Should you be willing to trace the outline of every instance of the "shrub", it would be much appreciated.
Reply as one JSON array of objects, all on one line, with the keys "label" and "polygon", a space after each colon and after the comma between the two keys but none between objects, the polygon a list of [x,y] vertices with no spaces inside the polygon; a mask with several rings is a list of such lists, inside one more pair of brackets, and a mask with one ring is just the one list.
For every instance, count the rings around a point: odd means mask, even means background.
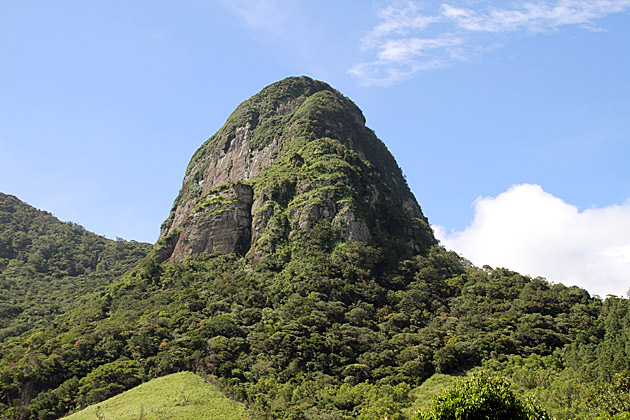
[{"label": "shrub", "polygon": [[434,399],[431,408],[427,411],[418,413],[413,420],[475,420],[479,419],[542,420],[552,419],[542,408],[531,401],[524,402],[515,395],[507,381],[503,379],[489,376],[485,374],[480,374],[470,378],[457,382],[442,395]]}]

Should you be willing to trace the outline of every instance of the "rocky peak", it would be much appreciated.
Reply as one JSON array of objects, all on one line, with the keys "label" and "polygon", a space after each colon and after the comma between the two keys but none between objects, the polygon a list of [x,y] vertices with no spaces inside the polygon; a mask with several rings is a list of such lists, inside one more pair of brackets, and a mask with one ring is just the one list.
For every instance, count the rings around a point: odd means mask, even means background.
[{"label": "rocky peak", "polygon": [[402,254],[414,254],[436,242],[433,235],[397,164],[383,143],[366,127],[364,115],[355,104],[325,83],[302,76],[288,78],[269,86],[237,107],[220,130],[202,145],[194,155],[187,169],[182,188],[167,219],[162,226],[159,244],[161,258],[174,261],[214,252],[247,254],[250,261],[256,261],[276,251],[278,244],[290,241],[297,235],[308,232],[321,223],[330,223],[341,239],[392,247]]}]

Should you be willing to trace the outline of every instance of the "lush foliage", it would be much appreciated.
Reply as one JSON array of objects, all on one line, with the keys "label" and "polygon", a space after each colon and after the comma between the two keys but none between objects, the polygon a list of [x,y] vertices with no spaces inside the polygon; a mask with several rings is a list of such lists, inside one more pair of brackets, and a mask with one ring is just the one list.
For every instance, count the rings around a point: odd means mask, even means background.
[{"label": "lush foliage", "polygon": [[[0,416],[11,419],[53,419],[132,387],[145,380],[187,370],[212,378],[226,394],[244,403],[260,419],[402,419],[418,398],[415,388],[434,375],[455,375],[478,369],[501,372],[519,393],[536,398],[552,415],[561,418],[619,415],[608,408],[612,397],[626,398],[615,374],[630,369],[630,304],[626,298],[610,297],[603,301],[579,288],[555,285],[501,268],[478,268],[438,245],[387,149],[364,124],[357,106],[325,84],[304,78],[290,78],[287,83],[274,84],[239,107],[220,131],[202,146],[191,162],[176,206],[184,201],[191,211],[225,211],[236,204],[228,198],[203,194],[200,183],[212,152],[223,150],[245,124],[257,142],[252,147],[264,147],[271,137],[282,136],[281,148],[271,164],[256,177],[244,181],[261,204],[251,223],[260,228],[248,251],[226,255],[205,255],[170,264],[164,257],[180,233],[176,231],[161,240],[147,257],[135,265],[147,245],[109,241],[31,210],[16,210],[15,199],[1,209],[0,284],[8,285],[0,301],[4,329],[0,349]],[[319,215],[325,213],[355,217],[355,228],[370,230],[364,242],[349,240],[344,224]],[[484,389],[509,395],[506,387],[489,379],[471,384],[473,391]],[[515,399],[505,409],[525,410]],[[490,399],[494,408],[508,400]],[[587,404],[587,395],[601,396]],[[174,222],[174,211],[165,226]]]},{"label": "lush foliage", "polygon": [[[609,297],[604,301],[592,300],[590,305],[573,305],[573,324],[582,323],[582,328],[572,327],[568,332],[571,342],[545,355],[533,353],[526,356],[517,354],[505,355],[498,355],[483,362],[484,368],[498,372],[507,377],[520,392],[534,398],[542,404],[557,418],[569,418],[585,416],[590,410],[585,404],[598,390],[598,384],[608,383],[615,373],[629,370],[628,344],[630,340],[630,304],[628,299]],[[569,318],[564,316],[560,318],[566,322]]]},{"label": "lush foliage", "polygon": [[49,213],[37,210],[10,195],[0,194],[0,339],[20,334],[24,331],[38,325],[44,325],[56,316],[83,299],[86,294],[104,287],[117,277],[138,263],[152,249],[149,244],[119,240],[113,241],[89,232],[75,224],[61,222]]},{"label": "lush foliage", "polygon": [[[104,392],[97,379],[112,370],[134,367],[134,377],[155,377],[181,370],[191,370],[216,377],[223,390],[233,397],[245,401],[259,418],[403,418],[403,409],[414,401],[412,389],[436,372],[461,372],[480,364],[506,372],[519,388],[528,386],[530,391],[560,383],[568,371],[574,383],[583,382],[587,388],[599,378],[610,378],[626,360],[618,348],[609,349],[629,328],[621,324],[627,314],[628,300],[613,297],[603,302],[576,288],[566,288],[504,270],[478,269],[467,265],[455,255],[435,246],[428,254],[399,262],[393,269],[378,250],[358,243],[337,241],[334,228],[322,225],[320,234],[307,235],[294,243],[295,248],[282,250],[289,256],[287,263],[260,264],[252,270],[241,257],[217,255],[170,265],[148,258],[122,278],[73,311],[58,317],[54,329],[35,331],[4,343],[0,377],[3,381],[5,414],[17,418],[50,418]],[[563,388],[549,390],[546,399],[558,413],[568,409]],[[588,409],[575,398],[568,413],[585,414]],[[134,385],[112,380],[117,390]],[[22,400],[26,390],[32,390],[31,398]]]},{"label": "lush foliage", "polygon": [[523,401],[512,391],[508,382],[503,379],[482,374],[459,382],[454,385],[446,392],[434,400],[430,410],[419,413],[414,419],[421,420],[465,420],[488,419],[535,420],[550,420],[551,418],[544,410],[532,401]]},{"label": "lush foliage", "polygon": [[610,383],[605,383],[598,386],[594,395],[587,401],[592,413],[599,419],[605,419],[626,420],[630,419],[630,370],[626,370],[615,375]]}]

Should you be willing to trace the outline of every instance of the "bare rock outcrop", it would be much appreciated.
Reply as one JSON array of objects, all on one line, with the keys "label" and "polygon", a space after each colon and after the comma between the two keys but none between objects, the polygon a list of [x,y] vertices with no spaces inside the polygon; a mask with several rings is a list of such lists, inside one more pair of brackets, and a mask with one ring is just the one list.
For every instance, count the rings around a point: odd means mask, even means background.
[{"label": "bare rock outcrop", "polygon": [[218,252],[224,254],[235,252],[244,254],[250,248],[251,236],[251,209],[253,198],[253,193],[250,185],[238,184],[226,184],[226,187],[206,193],[185,219],[177,232],[172,249],[167,257],[173,261],[180,261],[193,256]]}]

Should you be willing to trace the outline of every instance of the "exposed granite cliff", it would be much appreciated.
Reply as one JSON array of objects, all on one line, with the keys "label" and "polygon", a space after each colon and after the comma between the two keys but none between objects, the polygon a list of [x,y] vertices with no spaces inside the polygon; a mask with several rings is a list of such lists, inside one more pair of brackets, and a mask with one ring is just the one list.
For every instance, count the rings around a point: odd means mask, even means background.
[{"label": "exposed granite cliff", "polygon": [[430,228],[394,159],[385,146],[365,124],[364,116],[354,103],[326,84],[304,77],[291,77],[271,85],[243,103],[235,110],[221,129],[200,147],[193,157],[187,169],[182,188],[167,220],[163,223],[159,243],[159,259],[177,261],[207,253],[236,253],[248,256],[250,261],[257,261],[276,250],[276,246],[310,230],[322,223],[330,223],[343,239],[385,246],[401,254],[414,254],[436,242]]}]

